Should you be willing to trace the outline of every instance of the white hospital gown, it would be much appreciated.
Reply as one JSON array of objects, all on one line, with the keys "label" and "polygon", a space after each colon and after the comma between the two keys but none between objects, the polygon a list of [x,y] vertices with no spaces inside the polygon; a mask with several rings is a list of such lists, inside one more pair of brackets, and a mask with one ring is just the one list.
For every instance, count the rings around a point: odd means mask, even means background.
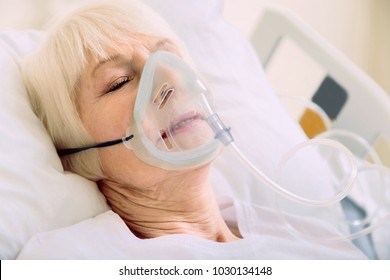
[{"label": "white hospital gown", "polygon": [[[224,202],[221,212],[229,224],[237,223],[241,234],[244,238],[238,241],[227,243],[219,243],[187,235],[170,235],[149,239],[140,239],[134,236],[117,214],[111,211],[102,214],[94,218],[69,227],[39,234],[32,238],[19,255],[18,259],[171,259],[271,259],[366,259],[365,255],[349,241],[345,240],[329,243],[314,242],[303,238],[299,238],[291,234],[285,224],[281,223],[275,212],[261,207],[256,207],[237,201]],[[312,231],[328,231],[325,226],[308,224]]]}]

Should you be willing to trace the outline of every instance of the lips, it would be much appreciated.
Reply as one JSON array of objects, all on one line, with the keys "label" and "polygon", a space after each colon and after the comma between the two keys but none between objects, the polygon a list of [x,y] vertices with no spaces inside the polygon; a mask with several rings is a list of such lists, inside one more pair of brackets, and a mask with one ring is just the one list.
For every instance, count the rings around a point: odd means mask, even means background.
[{"label": "lips", "polygon": [[204,119],[199,113],[193,112],[181,116],[177,119],[172,122],[169,126],[168,129],[162,130],[160,131],[162,139],[166,139],[168,133],[173,136],[178,133],[185,130],[191,123],[195,121]]}]

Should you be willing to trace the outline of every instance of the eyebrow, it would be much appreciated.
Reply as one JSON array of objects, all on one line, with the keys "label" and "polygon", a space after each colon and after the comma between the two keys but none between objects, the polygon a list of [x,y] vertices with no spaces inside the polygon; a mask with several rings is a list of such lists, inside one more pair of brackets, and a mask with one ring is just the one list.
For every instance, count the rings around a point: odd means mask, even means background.
[{"label": "eyebrow", "polygon": [[110,57],[109,58],[98,61],[93,70],[92,71],[92,76],[94,76],[96,71],[99,69],[97,68],[99,68],[106,63],[110,62],[114,62],[119,60],[123,58],[123,56],[118,54],[119,55],[115,55]]}]

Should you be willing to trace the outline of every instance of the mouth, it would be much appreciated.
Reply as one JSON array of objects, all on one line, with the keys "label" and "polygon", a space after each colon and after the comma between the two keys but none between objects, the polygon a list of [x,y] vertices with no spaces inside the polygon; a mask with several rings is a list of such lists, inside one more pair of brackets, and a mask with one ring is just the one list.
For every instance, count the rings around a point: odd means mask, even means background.
[{"label": "mouth", "polygon": [[169,142],[168,135],[173,136],[179,133],[181,133],[187,131],[187,129],[191,129],[195,123],[196,122],[202,120],[204,120],[204,118],[200,113],[194,112],[192,112],[181,116],[170,124],[167,129],[161,129],[160,132],[160,136],[161,138],[165,143],[168,148],[172,148],[172,144]]}]

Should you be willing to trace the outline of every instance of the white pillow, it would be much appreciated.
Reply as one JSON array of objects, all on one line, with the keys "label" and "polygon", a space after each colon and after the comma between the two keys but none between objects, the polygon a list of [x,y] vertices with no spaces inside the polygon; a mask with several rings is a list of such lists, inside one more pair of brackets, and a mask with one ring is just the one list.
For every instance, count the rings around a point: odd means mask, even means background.
[{"label": "white pillow", "polygon": [[104,199],[95,184],[73,174],[64,174],[60,160],[56,153],[55,149],[43,126],[31,109],[21,77],[19,66],[20,59],[35,47],[41,36],[41,32],[28,31],[24,32],[8,31],[0,31],[0,154],[0,259],[7,259],[14,258],[28,240],[36,233],[70,225],[80,221],[97,215],[109,209]]}]

